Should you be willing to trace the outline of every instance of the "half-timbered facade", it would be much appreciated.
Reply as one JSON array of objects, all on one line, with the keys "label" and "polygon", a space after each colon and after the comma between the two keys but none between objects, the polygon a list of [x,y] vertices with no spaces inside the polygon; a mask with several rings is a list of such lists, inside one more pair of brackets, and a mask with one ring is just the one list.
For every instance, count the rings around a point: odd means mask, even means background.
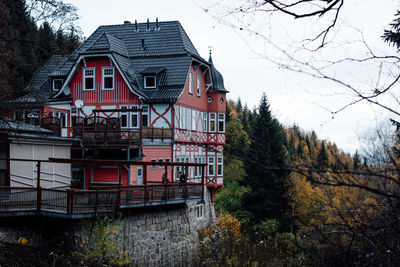
[{"label": "half-timbered facade", "polygon": [[[120,25],[100,26],[71,56],[53,56],[45,66],[36,73],[31,82],[30,87],[41,92],[49,98],[46,106],[38,110],[22,110],[15,113],[15,118],[27,122],[40,121],[42,127],[53,130],[54,134],[63,137],[78,138],[82,140],[71,148],[71,156],[78,159],[121,160],[133,160],[150,162],[193,163],[206,163],[207,167],[204,175],[207,186],[214,191],[223,184],[223,152],[225,140],[225,111],[227,91],[224,87],[222,75],[215,69],[211,57],[207,61],[200,56],[179,22],[175,21],[136,23],[126,22]],[[72,172],[75,186],[86,189],[93,185],[133,185],[143,183],[143,167],[134,165],[119,167],[94,165],[83,169],[78,165],[72,165]],[[148,173],[153,181],[162,181],[163,174],[167,173],[165,180],[177,182],[183,177],[192,182],[201,181],[203,167],[166,167],[153,165],[149,168]]]}]

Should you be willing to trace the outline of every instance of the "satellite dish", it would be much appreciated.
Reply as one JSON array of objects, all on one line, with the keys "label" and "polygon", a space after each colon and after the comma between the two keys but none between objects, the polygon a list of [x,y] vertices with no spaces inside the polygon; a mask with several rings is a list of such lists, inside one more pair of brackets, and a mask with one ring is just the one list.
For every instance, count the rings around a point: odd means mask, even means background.
[{"label": "satellite dish", "polygon": [[84,105],[83,101],[81,100],[76,100],[75,102],[75,106],[79,109],[83,107]]},{"label": "satellite dish", "polygon": [[64,89],[64,91],[63,91],[65,95],[68,95],[66,96],[70,95],[71,91],[69,87],[67,85]]},{"label": "satellite dish", "polygon": [[135,69],[133,65],[134,64],[130,64],[127,68],[127,71],[129,75],[133,76],[135,73]]},{"label": "satellite dish", "polygon": [[30,113],[26,116],[29,118],[38,118],[39,117],[38,114],[36,114],[32,112],[33,113]]}]

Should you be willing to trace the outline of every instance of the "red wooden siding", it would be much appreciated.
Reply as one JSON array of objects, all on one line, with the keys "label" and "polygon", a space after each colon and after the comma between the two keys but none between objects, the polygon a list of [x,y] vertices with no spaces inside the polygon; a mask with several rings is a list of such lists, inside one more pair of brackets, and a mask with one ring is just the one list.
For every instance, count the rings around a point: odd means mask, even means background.
[{"label": "red wooden siding", "polygon": [[86,68],[95,68],[95,90],[89,91],[83,91],[82,88],[83,70],[84,66],[82,64],[75,73],[69,84],[72,96],[74,101],[79,99],[83,101],[85,105],[104,105],[127,104],[134,104],[139,103],[138,97],[132,93],[116,67],[114,65],[114,90],[102,90],[102,67],[108,67],[113,66],[108,58],[102,58],[98,59],[86,59]]}]

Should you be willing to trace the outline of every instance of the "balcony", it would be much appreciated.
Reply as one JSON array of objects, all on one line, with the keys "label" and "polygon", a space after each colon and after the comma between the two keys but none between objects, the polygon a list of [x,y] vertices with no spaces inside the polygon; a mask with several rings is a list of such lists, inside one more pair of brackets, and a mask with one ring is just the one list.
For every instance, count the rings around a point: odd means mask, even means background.
[{"label": "balcony", "polygon": [[[145,170],[154,164],[165,166],[165,171],[170,170],[172,166],[183,166],[187,168],[191,166],[200,166],[204,169],[206,164],[172,163],[162,163],[130,161],[55,159],[44,160],[12,159],[1,158],[0,160],[10,161],[11,165],[29,163],[31,177],[22,177],[19,173],[13,173],[14,167],[5,171],[10,175],[13,184],[28,178],[32,181],[30,186],[0,186],[0,217],[23,216],[39,215],[72,219],[87,218],[99,215],[117,214],[120,210],[144,207],[183,204],[189,201],[200,201],[204,198],[205,186],[205,180],[204,176],[199,180],[191,182],[187,180],[182,183],[171,182],[165,183],[158,181],[159,177],[154,177]],[[57,173],[63,170],[61,166],[67,164],[68,166],[73,163],[79,163],[83,165],[99,164],[125,166],[129,164],[143,167],[143,185],[122,185],[120,176],[116,177],[117,185],[102,184],[90,185],[88,189],[73,189],[66,185],[62,188],[54,188],[49,178],[52,169]]]},{"label": "balcony", "polygon": [[74,117],[72,121],[72,127],[63,127],[59,118],[51,117],[46,117],[41,119],[41,127],[53,131],[54,135],[58,136],[76,138],[81,138],[85,147],[109,147],[132,146],[141,146],[143,138],[151,141],[158,140],[163,141],[172,139],[173,130],[169,128],[142,127],[138,129],[128,129],[121,127],[121,123],[120,118],[90,117],[88,118],[78,117]]}]

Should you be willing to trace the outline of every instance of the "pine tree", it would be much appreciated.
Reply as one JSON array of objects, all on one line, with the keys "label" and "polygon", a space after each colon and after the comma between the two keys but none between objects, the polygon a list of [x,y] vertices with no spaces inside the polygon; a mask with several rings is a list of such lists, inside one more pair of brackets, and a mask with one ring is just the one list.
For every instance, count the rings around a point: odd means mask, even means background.
[{"label": "pine tree", "polygon": [[[251,191],[247,196],[245,200],[245,208],[249,211],[252,216],[252,223],[256,224],[266,219],[279,219],[282,223],[286,207],[286,201],[284,197],[284,181],[289,173],[284,168],[287,162],[287,157],[284,147],[287,143],[285,134],[282,127],[276,119],[272,116],[266,95],[264,94],[260,102],[257,113],[255,116],[251,138],[251,143],[246,164],[246,172],[247,176],[244,179],[243,185],[250,186]],[[268,168],[277,168],[272,170]]]},{"label": "pine tree", "polygon": [[328,164],[328,158],[327,153],[325,148],[325,144],[324,141],[322,141],[320,150],[319,151],[317,157],[317,165],[321,170],[325,170]]}]

